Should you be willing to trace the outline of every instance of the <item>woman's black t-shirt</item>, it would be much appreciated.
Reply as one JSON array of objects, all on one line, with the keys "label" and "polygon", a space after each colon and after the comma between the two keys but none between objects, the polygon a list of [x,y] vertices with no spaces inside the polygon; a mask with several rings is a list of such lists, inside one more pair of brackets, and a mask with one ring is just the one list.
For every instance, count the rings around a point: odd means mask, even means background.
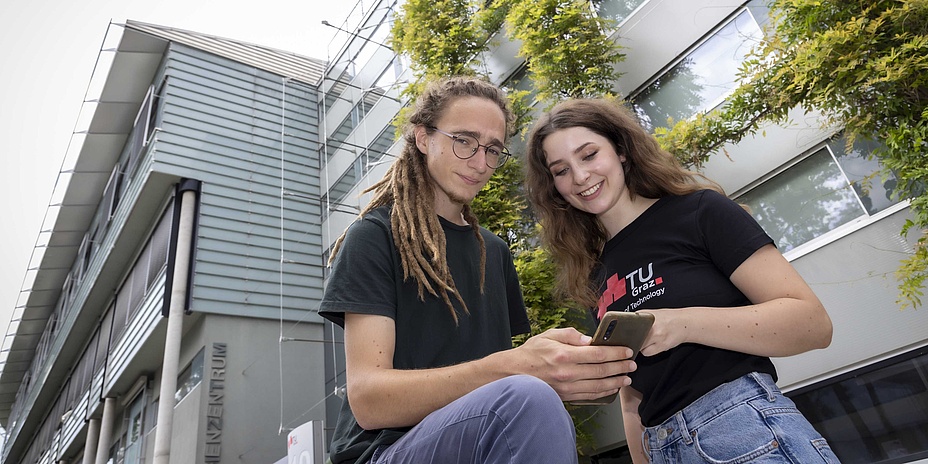
[{"label": "woman's black t-shirt", "polygon": [[[757,250],[773,241],[746,211],[733,201],[715,191],[703,190],[687,195],[661,198],[634,221],[606,243],[602,254],[600,273],[603,283],[598,307],[594,309],[598,320],[605,311],[635,311],[643,309],[677,308],[697,306],[718,307],[734,307],[752,304],[729,279],[734,270]],[[675,413],[717,386],[754,371],[768,373],[776,379],[776,371],[769,358],[695,344],[684,344],[654,356],[638,355],[638,370],[631,374],[634,388],[644,395],[638,411],[644,426],[658,425]]]}]

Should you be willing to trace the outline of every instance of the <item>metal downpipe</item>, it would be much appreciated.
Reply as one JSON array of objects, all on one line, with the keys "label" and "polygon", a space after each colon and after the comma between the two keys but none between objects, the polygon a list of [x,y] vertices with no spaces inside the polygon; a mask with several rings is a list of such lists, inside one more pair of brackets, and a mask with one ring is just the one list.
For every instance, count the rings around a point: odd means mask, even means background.
[{"label": "metal downpipe", "polygon": [[180,210],[180,219],[178,223],[178,235],[170,303],[160,387],[157,426],[155,433],[154,453],[153,460],[154,464],[170,464],[170,458],[173,423],[173,413],[176,403],[174,394],[177,388],[177,381],[180,351],[189,271],[197,202],[197,191],[187,190],[183,192]]}]

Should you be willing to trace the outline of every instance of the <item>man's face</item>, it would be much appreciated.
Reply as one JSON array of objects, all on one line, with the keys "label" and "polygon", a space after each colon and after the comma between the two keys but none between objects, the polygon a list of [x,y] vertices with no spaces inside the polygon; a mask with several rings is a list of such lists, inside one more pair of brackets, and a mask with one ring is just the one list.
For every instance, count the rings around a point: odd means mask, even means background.
[{"label": "man's face", "polygon": [[[430,135],[425,127],[416,127],[416,140],[418,148],[425,154],[428,171],[434,182],[436,211],[443,217],[456,222],[460,217],[461,207],[471,201],[488,181],[495,169],[488,168],[485,149],[481,147],[473,156],[467,159],[460,159],[453,151],[454,139],[434,130]],[[435,123],[436,128],[449,134],[473,136],[480,144],[503,146],[506,126],[505,117],[501,108],[493,101],[479,97],[468,96],[458,98],[449,103],[442,115]]]}]

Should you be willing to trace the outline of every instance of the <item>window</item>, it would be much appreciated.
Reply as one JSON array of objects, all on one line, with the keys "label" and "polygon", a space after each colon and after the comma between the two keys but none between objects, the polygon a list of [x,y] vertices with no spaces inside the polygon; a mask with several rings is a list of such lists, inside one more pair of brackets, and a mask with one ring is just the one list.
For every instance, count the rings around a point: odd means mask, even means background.
[{"label": "window", "polygon": [[383,157],[388,156],[387,152],[393,143],[393,135],[396,129],[394,125],[388,124],[360,156],[358,156],[344,174],[333,184],[322,198],[321,203],[328,208],[323,213],[324,220],[330,211],[346,211],[344,205],[354,209],[346,212],[357,213],[357,205],[347,205],[342,203],[349,193],[357,184],[363,176],[367,174],[372,166],[380,162]]},{"label": "window", "polygon": [[928,349],[922,349],[859,370],[788,394],[817,430],[825,437],[840,460],[845,464],[902,463],[928,458]]},{"label": "window", "polygon": [[127,464],[138,464],[142,462],[143,454],[143,437],[145,410],[145,395],[143,390],[132,402],[129,408],[126,412],[126,429],[122,436],[121,440],[124,444],[124,462]]},{"label": "window", "polygon": [[175,394],[175,402],[179,403],[195,388],[200,384],[203,374],[204,352],[202,348],[201,349],[186,368],[179,374],[177,382],[177,390]]},{"label": "window", "polygon": [[345,142],[351,133],[372,107],[372,104],[363,97],[352,109],[338,127],[328,139],[326,152],[329,159],[337,151]]},{"label": "window", "polygon": [[836,158],[844,173],[851,182],[855,192],[859,196],[864,207],[870,215],[876,213],[898,202],[893,196],[897,182],[894,175],[882,176],[879,161],[870,155],[881,144],[871,141],[856,141],[849,151],[845,137],[839,137],[828,142],[828,146]]},{"label": "window", "polygon": [[632,99],[633,106],[643,126],[651,132],[656,127],[666,126],[669,118],[675,121],[687,119],[697,113],[714,108],[738,85],[737,74],[739,67],[752,47],[762,38],[762,30],[754,14],[760,14],[759,2],[755,0],[731,21],[722,27]]},{"label": "window", "polygon": [[845,139],[839,138],[825,144],[806,158],[736,199],[749,207],[752,214],[774,241],[781,252],[786,252],[855,219],[867,216],[886,208],[896,202],[891,199],[894,180],[890,179],[880,183],[878,161],[866,159],[874,145],[870,143],[855,144],[849,152],[844,149]]},{"label": "window", "polygon": [[594,9],[600,17],[616,21],[616,25],[625,20],[631,13],[641,5],[646,0],[592,0],[592,4]]}]

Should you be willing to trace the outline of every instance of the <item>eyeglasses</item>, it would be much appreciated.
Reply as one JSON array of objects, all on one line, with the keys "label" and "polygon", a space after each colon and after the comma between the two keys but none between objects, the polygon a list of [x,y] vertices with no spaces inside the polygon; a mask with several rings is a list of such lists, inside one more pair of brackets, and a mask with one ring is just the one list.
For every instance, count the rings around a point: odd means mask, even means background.
[{"label": "eyeglasses", "polygon": [[474,156],[482,146],[485,152],[487,166],[492,169],[496,169],[503,165],[512,155],[507,148],[503,146],[494,144],[486,145],[480,144],[478,140],[472,136],[452,134],[441,130],[431,125],[430,129],[449,137],[453,140],[452,145],[452,150],[455,156],[461,159],[468,159]]}]

